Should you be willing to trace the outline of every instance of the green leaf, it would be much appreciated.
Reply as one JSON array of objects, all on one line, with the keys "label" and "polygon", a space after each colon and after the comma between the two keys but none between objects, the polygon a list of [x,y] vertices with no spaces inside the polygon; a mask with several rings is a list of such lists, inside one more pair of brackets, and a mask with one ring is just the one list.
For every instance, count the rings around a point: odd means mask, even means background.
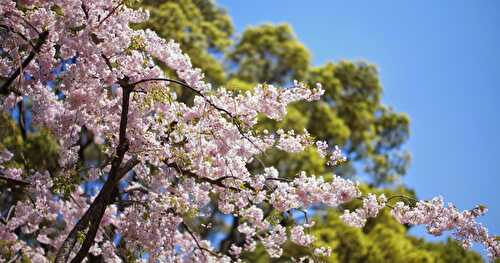
[{"label": "green leaf", "polygon": [[63,8],[58,5],[55,4],[51,6],[50,10],[54,12],[56,15],[60,16],[64,16],[64,12]]}]

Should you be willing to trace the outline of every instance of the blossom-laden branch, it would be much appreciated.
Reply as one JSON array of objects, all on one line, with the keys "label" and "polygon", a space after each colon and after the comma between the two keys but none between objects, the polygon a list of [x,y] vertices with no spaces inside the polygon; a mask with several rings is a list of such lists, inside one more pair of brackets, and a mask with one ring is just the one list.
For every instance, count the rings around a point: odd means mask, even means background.
[{"label": "blossom-laden branch", "polygon": [[190,90],[200,96],[204,98],[211,106],[220,111],[228,115],[229,117],[234,118],[232,114],[228,111],[227,110],[216,105],[211,101],[207,99],[205,95],[201,92],[200,91],[184,82],[178,80],[166,78],[153,78],[149,79],[144,79],[136,82],[131,85],[135,86],[143,83],[155,81],[159,81],[170,82],[175,83],[181,86]]},{"label": "blossom-laden branch", "polygon": [[166,78],[153,78],[149,79],[144,79],[131,84],[135,86],[144,83],[148,82],[157,81],[171,82],[179,85],[190,90],[199,96],[205,99],[206,102],[215,109],[227,115],[232,121],[235,126],[236,126],[242,137],[248,141],[262,153],[264,153],[255,143],[252,139],[249,138],[241,125],[238,121],[237,117],[233,114],[227,110],[219,106],[214,103],[204,94],[200,91],[184,82],[178,80]]},{"label": "blossom-laden branch", "polygon": [[16,186],[29,186],[30,184],[30,182],[26,181],[27,180],[17,179],[5,176],[4,172],[2,171],[0,171],[0,180],[6,181],[9,184]]},{"label": "blossom-laden branch", "polygon": [[22,95],[19,92],[11,87],[12,83],[22,74],[24,69],[28,67],[31,62],[40,51],[42,47],[46,42],[49,35],[49,31],[42,31],[38,36],[36,43],[31,51],[27,57],[23,61],[20,67],[16,68],[14,72],[7,78],[0,88],[0,94],[6,95],[13,91],[18,96]]}]

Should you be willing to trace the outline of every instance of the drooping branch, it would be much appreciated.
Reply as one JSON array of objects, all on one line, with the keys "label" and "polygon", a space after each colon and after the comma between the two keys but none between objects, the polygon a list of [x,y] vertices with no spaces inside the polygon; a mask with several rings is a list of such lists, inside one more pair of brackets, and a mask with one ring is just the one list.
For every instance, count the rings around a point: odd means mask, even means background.
[{"label": "drooping branch", "polygon": [[40,52],[41,48],[46,41],[49,35],[49,31],[44,31],[39,34],[39,35],[36,43],[33,49],[29,54],[28,57],[25,58],[20,67],[17,68],[14,72],[4,83],[0,88],[0,94],[7,95],[11,92],[14,92],[16,95],[21,96],[19,92],[14,90],[10,87],[15,80],[19,77],[26,67],[27,68],[30,63],[39,52]]}]

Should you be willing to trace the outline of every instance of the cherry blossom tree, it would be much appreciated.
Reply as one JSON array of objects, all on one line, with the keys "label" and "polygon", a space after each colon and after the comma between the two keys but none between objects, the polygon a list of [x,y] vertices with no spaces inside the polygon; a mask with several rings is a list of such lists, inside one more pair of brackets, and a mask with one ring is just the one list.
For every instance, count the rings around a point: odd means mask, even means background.
[{"label": "cherry blossom tree", "polygon": [[[151,30],[135,30],[133,25],[147,19],[147,12],[130,8],[127,2],[108,0],[85,1],[77,0],[0,0],[0,74],[1,78],[0,97],[2,109],[7,112],[23,101],[30,101],[33,127],[48,129],[59,144],[58,169],[54,171],[16,168],[10,164],[18,152],[2,149],[0,156],[0,180],[11,188],[22,191],[25,195],[1,214],[0,235],[3,246],[0,261],[14,261],[27,257],[33,262],[80,262],[93,256],[99,256],[110,262],[127,261],[130,257],[155,262],[224,262],[237,261],[241,253],[254,250],[260,242],[271,257],[281,257],[283,244],[288,240],[302,246],[310,246],[315,239],[306,232],[315,222],[309,221],[287,228],[272,220],[263,208],[268,206],[278,213],[305,212],[308,207],[319,204],[329,207],[336,207],[356,199],[362,200],[362,206],[354,211],[345,211],[342,220],[354,227],[362,227],[368,218],[376,217],[381,209],[391,209],[393,216],[402,224],[425,225],[429,233],[435,235],[448,231],[467,248],[474,241],[484,246],[492,259],[500,257],[500,241],[475,220],[487,210],[482,206],[461,212],[451,204],[446,205],[441,197],[420,201],[402,196],[384,196],[361,192],[357,183],[334,175],[326,178],[302,172],[293,180],[282,178],[277,167],[267,167],[258,158],[272,148],[287,152],[298,152],[313,148],[334,167],[346,161],[339,148],[314,139],[305,131],[258,131],[252,128],[264,117],[280,121],[286,113],[287,105],[298,100],[315,101],[324,93],[321,84],[311,87],[296,81],[287,88],[262,84],[245,93],[236,93],[205,83],[202,71],[192,67],[189,57],[182,53],[177,43],[161,39]],[[238,231],[244,235],[244,244],[232,244],[229,254],[222,254],[190,227],[192,221],[211,215],[204,209],[210,201],[222,212],[239,218]],[[79,173],[80,181],[70,180],[79,161],[83,131],[87,132],[105,155],[104,161]],[[177,101],[172,88],[175,84],[196,94],[191,105]],[[99,178],[105,181],[96,195],[88,194],[80,185]],[[331,253],[326,246],[312,249],[317,257]],[[247,167],[251,162],[261,165],[261,172],[253,175]],[[63,195],[55,181],[73,184]],[[116,243],[116,237],[126,242]]]}]

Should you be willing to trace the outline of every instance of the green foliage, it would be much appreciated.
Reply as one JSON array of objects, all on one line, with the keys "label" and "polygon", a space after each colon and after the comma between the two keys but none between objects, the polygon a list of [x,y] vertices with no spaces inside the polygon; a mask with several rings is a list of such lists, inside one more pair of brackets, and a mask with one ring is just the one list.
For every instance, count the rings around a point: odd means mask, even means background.
[{"label": "green foliage", "polygon": [[451,239],[447,239],[446,243],[437,243],[425,242],[424,240],[410,237],[414,245],[419,249],[424,249],[432,252],[433,255],[437,258],[436,262],[460,262],[467,263],[482,262],[481,256],[476,253],[472,253],[467,251],[463,249],[459,243]]},{"label": "green foliage", "polygon": [[54,5],[51,7],[51,11],[55,12],[58,16],[64,16],[64,10],[58,5]]},{"label": "green foliage", "polygon": [[[0,112],[0,150],[6,149],[14,154],[13,158],[6,163],[2,164],[3,166],[21,168],[23,171],[22,177],[26,177],[30,170],[43,171],[47,171],[53,174],[58,174],[59,169],[58,160],[59,148],[57,142],[47,129],[38,129],[32,132],[20,129],[22,127],[5,112]],[[0,180],[0,211],[2,218],[5,218],[11,208],[15,208],[15,204],[19,201],[29,197],[24,190],[25,186],[20,186],[13,185],[6,181]],[[14,256],[9,254],[2,248],[12,246],[12,244],[8,244],[4,241],[0,241],[0,255],[4,255],[8,258]],[[21,262],[31,262],[26,255],[23,255],[17,260]],[[75,183],[65,185],[65,187],[75,187]],[[71,180],[78,180],[78,175]],[[33,237],[26,236],[27,241]],[[53,178],[59,178],[58,176]]]},{"label": "green foliage", "polygon": [[53,180],[53,185],[52,189],[55,193],[60,195],[64,198],[66,199],[70,198],[71,192],[72,194],[78,185],[79,185],[80,181],[80,176],[76,171],[72,170],[66,172],[52,178]]},{"label": "green foliage", "polygon": [[[366,173],[370,174],[374,184],[379,185],[392,182],[405,173],[410,160],[409,153],[401,149],[409,136],[409,118],[406,114],[396,112],[381,103],[380,99],[383,90],[378,77],[376,66],[360,62],[341,61],[337,63],[328,63],[323,66],[311,69],[309,76],[309,81],[311,85],[315,83],[322,83],[326,94],[321,98],[329,107],[321,106],[320,111],[309,106],[309,115],[316,120],[310,123],[314,124],[309,127],[311,134],[332,144],[342,145],[348,156],[351,165],[358,161],[363,164]],[[319,126],[327,120],[316,119],[327,115],[325,111],[331,111],[329,119],[336,119],[335,127],[330,128]]]},{"label": "green foliage", "polygon": [[56,141],[47,130],[42,129],[35,132],[27,133],[24,138],[23,133],[17,123],[6,113],[2,112],[0,115],[0,149],[5,148],[14,153],[13,162],[19,167],[28,170],[30,169],[56,171],[58,167],[57,158],[58,160],[58,145]]},{"label": "green foliage", "polygon": [[267,24],[256,27],[250,27],[245,30],[233,50],[227,54],[227,58],[231,65],[236,67],[237,69],[233,75],[242,80],[251,83],[285,84],[290,81],[296,79],[304,79],[310,62],[310,54],[303,44],[298,41],[291,27],[287,24],[274,25],[270,24]]},{"label": "green foliage", "polygon": [[241,92],[252,91],[254,87],[254,84],[244,81],[235,77],[231,77],[225,84],[224,87],[228,90],[237,92]]},{"label": "green foliage", "polygon": [[223,84],[225,78],[224,69],[221,62],[215,58],[213,54],[222,52],[232,43],[230,37],[233,32],[233,26],[230,18],[223,9],[217,7],[213,1],[201,0],[167,0],[161,1],[151,0],[147,0],[143,2],[143,7],[147,8],[150,12],[150,19],[140,26],[156,31],[162,37],[166,39],[173,39],[180,43],[182,50],[187,53],[190,57],[194,66],[203,69],[208,81],[217,85]]}]

